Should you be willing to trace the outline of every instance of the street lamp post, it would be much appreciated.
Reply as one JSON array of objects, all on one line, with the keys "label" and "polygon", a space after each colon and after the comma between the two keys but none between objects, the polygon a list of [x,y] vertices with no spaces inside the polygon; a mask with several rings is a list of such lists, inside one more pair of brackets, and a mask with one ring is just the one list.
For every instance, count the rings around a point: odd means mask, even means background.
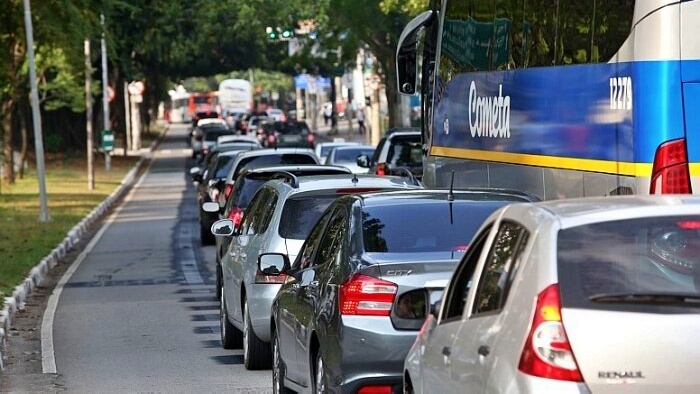
[{"label": "street lamp post", "polygon": [[31,17],[31,9],[29,0],[24,0],[23,4],[28,55],[30,74],[31,100],[33,125],[34,126],[35,148],[38,182],[39,180],[40,209],[39,222],[47,222],[51,219],[48,210],[47,194],[45,182],[45,172],[44,153],[41,120],[37,85],[33,35],[33,29]]}]

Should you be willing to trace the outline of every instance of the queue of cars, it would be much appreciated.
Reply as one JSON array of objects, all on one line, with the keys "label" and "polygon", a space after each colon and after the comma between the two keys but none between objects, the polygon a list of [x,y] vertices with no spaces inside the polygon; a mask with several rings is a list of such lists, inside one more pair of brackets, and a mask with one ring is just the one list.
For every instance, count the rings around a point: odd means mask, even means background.
[{"label": "queue of cars", "polygon": [[[696,264],[700,243],[700,198],[688,196],[621,196],[540,202],[537,197],[517,191],[496,189],[430,190],[422,188],[420,167],[412,168],[421,146],[415,130],[394,130],[374,149],[357,144],[338,144],[328,151],[324,166],[314,151],[307,148],[258,148],[248,152],[219,152],[219,157],[232,156],[218,198],[199,204],[214,222],[207,236],[215,236],[217,252],[217,296],[220,301],[221,345],[226,349],[241,348],[246,369],[271,369],[273,392],[442,393],[536,393],[697,392],[698,384],[688,360],[699,359],[700,353],[692,344],[700,339],[700,265]],[[334,160],[335,154],[351,148],[356,161],[368,175]]]}]

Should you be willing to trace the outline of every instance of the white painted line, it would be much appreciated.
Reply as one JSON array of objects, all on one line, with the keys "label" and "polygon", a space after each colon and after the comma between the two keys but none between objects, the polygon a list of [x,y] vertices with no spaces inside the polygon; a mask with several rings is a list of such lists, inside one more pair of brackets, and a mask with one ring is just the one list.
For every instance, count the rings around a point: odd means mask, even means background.
[{"label": "white painted line", "polygon": [[125,204],[130,201],[135,190],[139,188],[150,170],[153,161],[151,161],[146,169],[141,175],[138,182],[131,189],[120,206],[116,208],[85,248],[67,270],[59,281],[50,297],[42,320],[41,335],[42,363],[42,373],[56,373],[57,371],[54,351],[53,336],[53,323],[60,296],[64,287],[78,268],[87,255],[99,241],[104,233],[115,220],[118,215],[122,211]]}]

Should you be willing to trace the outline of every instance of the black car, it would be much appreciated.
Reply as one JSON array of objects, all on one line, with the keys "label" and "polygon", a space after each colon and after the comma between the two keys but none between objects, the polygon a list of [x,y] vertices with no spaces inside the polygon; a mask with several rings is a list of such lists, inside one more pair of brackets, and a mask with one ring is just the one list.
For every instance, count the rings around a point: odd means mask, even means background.
[{"label": "black car", "polygon": [[[251,199],[264,183],[280,172],[290,173],[297,177],[319,175],[351,174],[350,170],[344,167],[315,165],[267,165],[257,166],[253,163],[242,169],[231,188],[230,194],[221,210],[221,217],[231,219],[237,228]],[[220,300],[221,278],[221,256],[228,248],[230,237],[217,237],[216,269],[217,296]]]},{"label": "black car", "polygon": [[265,146],[270,147],[297,147],[314,148],[316,143],[316,136],[304,121],[289,120],[273,122],[270,126],[265,128]]},{"label": "black car", "polygon": [[342,196],[329,206],[311,231],[291,267],[285,254],[267,253],[259,257],[258,270],[269,275],[287,276],[272,305],[273,384],[279,392],[360,392],[371,389],[375,392],[401,392],[404,360],[427,314],[431,297],[421,297],[430,283],[439,294],[449,279],[460,258],[469,247],[470,240],[487,216],[508,203],[535,201],[535,197],[518,192],[495,190],[473,190],[454,192],[446,190],[417,190]]}]

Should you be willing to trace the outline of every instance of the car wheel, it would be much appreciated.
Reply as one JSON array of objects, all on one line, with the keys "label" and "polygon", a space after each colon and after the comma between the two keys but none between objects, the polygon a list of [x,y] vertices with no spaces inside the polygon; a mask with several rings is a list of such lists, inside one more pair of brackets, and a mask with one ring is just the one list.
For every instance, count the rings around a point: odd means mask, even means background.
[{"label": "car wheel", "polygon": [[326,393],[327,389],[327,381],[325,367],[323,359],[321,353],[319,349],[317,354],[313,371],[314,375],[312,380],[313,384],[312,391],[315,394],[322,394]]},{"label": "car wheel", "polygon": [[219,262],[217,262],[216,267],[216,296],[218,300],[221,300],[222,294],[222,277],[221,266]]},{"label": "car wheel", "polygon": [[244,364],[247,370],[257,370],[270,368],[272,360],[271,361],[272,352],[269,344],[262,341],[256,336],[252,328],[252,324],[250,320],[248,305],[245,299],[243,312],[244,318],[243,327],[244,325],[243,336],[243,348]]},{"label": "car wheel", "polygon": [[403,393],[406,394],[414,394],[415,392],[413,388],[412,382],[407,373],[404,378],[403,387]]},{"label": "car wheel", "polygon": [[235,349],[241,347],[243,338],[241,331],[231,324],[228,315],[225,298],[223,291],[220,300],[220,323],[221,341],[223,349]]},{"label": "car wheel", "polygon": [[204,246],[211,245],[215,244],[215,238],[210,229],[205,227],[204,225],[200,224],[200,234],[201,244]]},{"label": "car wheel", "polygon": [[285,375],[286,377],[285,370],[286,368],[282,361],[279,346],[279,339],[275,330],[272,333],[272,369],[273,389],[273,393],[280,394],[289,394],[293,392],[285,387],[284,388]]}]

